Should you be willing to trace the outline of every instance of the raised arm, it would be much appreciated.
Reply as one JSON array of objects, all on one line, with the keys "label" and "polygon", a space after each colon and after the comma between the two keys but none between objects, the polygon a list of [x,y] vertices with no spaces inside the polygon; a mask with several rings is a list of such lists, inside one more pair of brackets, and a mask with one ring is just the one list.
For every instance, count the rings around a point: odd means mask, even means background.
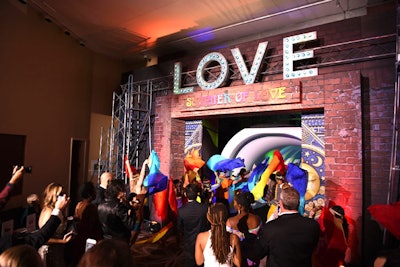
[{"label": "raised arm", "polygon": [[24,168],[22,165],[19,169],[18,166],[15,166],[13,170],[12,176],[11,178],[7,184],[0,193],[0,211],[6,203],[7,203],[9,195],[13,188],[15,183],[17,183],[21,178],[23,174]]},{"label": "raised arm", "polygon": [[129,178],[132,179],[134,174],[133,173],[132,168],[130,164],[129,158],[127,156],[125,159],[125,167],[128,173]]},{"label": "raised arm", "polygon": [[23,174],[24,170],[24,166],[22,166],[18,168],[18,166],[14,166],[14,167],[11,179],[9,181],[10,184],[14,184],[18,181],[19,181]]},{"label": "raised arm", "polygon": [[127,156],[125,159],[125,167],[128,173],[129,181],[130,192],[132,193],[136,193],[135,189],[136,185],[136,178],[134,173],[133,173],[131,165],[129,160]]},{"label": "raised arm", "polygon": [[231,175],[230,177],[233,182],[233,184],[236,184],[242,181],[242,177],[241,176],[237,176]]},{"label": "raised arm", "polygon": [[148,165],[148,159],[146,159],[143,163],[141,169],[139,177],[135,187],[135,191],[133,191],[137,194],[140,194],[142,189],[143,181],[145,177],[146,165]]},{"label": "raised arm", "polygon": [[62,220],[63,215],[62,214],[65,209],[70,201],[70,198],[64,195],[59,198],[55,204],[55,207],[52,212],[49,218],[42,228],[41,228],[36,231],[30,233],[24,232],[25,233],[16,232],[13,234],[13,238],[12,245],[27,244],[33,246],[37,249],[44,244],[53,236],[56,231]]}]

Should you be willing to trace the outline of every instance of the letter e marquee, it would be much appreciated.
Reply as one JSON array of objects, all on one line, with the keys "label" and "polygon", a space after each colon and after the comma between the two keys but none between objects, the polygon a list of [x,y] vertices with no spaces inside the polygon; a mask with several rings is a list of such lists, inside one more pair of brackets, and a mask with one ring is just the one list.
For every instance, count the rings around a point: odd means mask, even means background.
[{"label": "letter e marquee", "polygon": [[312,32],[306,33],[284,38],[283,41],[283,79],[289,79],[305,77],[316,76],[318,75],[318,68],[305,69],[301,70],[294,70],[293,66],[293,62],[299,60],[307,59],[308,58],[313,58],[314,54],[313,50],[304,50],[297,52],[293,52],[293,44],[306,42],[317,39],[317,35],[316,31]]}]

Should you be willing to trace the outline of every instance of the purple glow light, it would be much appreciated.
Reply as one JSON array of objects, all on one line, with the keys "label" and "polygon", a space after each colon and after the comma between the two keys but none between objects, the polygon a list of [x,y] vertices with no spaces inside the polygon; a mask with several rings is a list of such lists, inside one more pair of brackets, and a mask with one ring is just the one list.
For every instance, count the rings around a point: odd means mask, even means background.
[{"label": "purple glow light", "polygon": [[212,31],[213,30],[211,27],[207,27],[205,28],[199,29],[192,31],[188,33],[188,37],[190,37],[194,39],[195,41],[200,43],[208,41],[214,39],[214,35]]}]

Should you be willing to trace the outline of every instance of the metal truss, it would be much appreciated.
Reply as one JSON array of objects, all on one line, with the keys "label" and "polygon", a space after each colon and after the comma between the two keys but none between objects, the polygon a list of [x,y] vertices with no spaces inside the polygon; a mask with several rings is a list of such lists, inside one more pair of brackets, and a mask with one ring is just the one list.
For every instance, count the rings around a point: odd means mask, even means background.
[{"label": "metal truss", "polygon": [[[396,52],[396,34],[390,34],[381,36],[361,39],[345,42],[322,46],[316,48],[312,48],[314,51],[314,59],[299,61],[296,67],[299,69],[319,67],[320,68],[366,61],[392,57],[394,57]],[[278,74],[283,72],[283,54],[277,54],[264,57],[264,65],[259,77],[269,75]],[[183,87],[193,86],[197,85],[196,78],[196,70],[195,70],[182,73],[182,80]],[[237,80],[241,79],[241,75],[235,63],[229,64],[230,80]],[[204,75],[210,77],[210,78],[218,76],[219,65],[214,67],[206,68]],[[251,67],[251,62],[247,61],[247,65]],[[299,47],[299,51],[306,47]]]},{"label": "metal truss", "polygon": [[[296,67],[300,69],[315,67],[321,68],[326,67],[360,62],[380,59],[385,58],[395,57],[396,53],[396,34],[385,35],[349,41],[312,48],[314,51],[314,59],[299,61]],[[259,78],[268,75],[283,73],[283,54],[273,54],[268,56],[264,57],[264,62]],[[153,94],[167,93],[164,91],[173,91],[173,75],[153,79],[135,82],[134,86],[144,85],[148,83],[152,85]],[[191,70],[186,72],[182,72],[181,78],[183,87],[197,86],[196,74],[196,70]],[[230,75],[229,80],[237,80],[241,79],[241,75],[235,63],[229,63],[229,69]],[[212,79],[218,77],[220,66],[213,66],[205,69],[204,75]],[[251,67],[251,62],[247,61],[247,65]],[[303,48],[299,46],[299,52]]]},{"label": "metal truss", "polygon": [[153,86],[151,82],[143,83],[133,83],[133,75],[130,75],[126,84],[121,85],[122,93],[118,94],[114,91],[113,98],[111,125],[105,137],[103,132],[101,138],[107,140],[101,143],[99,158],[101,169],[98,174],[104,171],[109,171],[113,173],[115,178],[120,179],[124,179],[127,183],[127,177],[125,173],[124,162],[125,157],[129,158],[131,165],[138,169],[143,161],[149,156],[151,147],[151,109],[153,92],[152,91]]}]

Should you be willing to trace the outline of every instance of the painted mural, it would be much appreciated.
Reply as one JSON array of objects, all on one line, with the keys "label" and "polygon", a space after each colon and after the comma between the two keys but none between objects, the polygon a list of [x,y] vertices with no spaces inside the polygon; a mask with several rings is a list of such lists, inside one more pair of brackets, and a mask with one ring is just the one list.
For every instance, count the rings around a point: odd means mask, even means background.
[{"label": "painted mural", "polygon": [[[279,163],[275,166],[273,162],[278,157],[286,167],[287,175],[287,181],[298,187],[298,190],[303,191],[300,212],[307,216],[314,216],[318,217],[321,209],[325,203],[324,143],[324,119],[323,114],[313,114],[311,115],[303,115],[301,127],[245,128],[235,134],[226,144],[220,155],[216,155],[220,160],[233,159],[241,159],[243,162],[243,166],[231,169],[229,174],[237,177],[240,169],[245,168],[247,173],[254,173],[245,183],[240,183],[240,187],[236,186],[235,190],[240,190],[251,191],[259,202],[264,201],[264,186],[257,186],[269,183],[269,177],[263,177],[263,175],[269,168],[269,174],[276,173]],[[194,154],[201,156],[202,136],[202,120],[186,121],[185,140],[185,158]],[[210,164],[209,159],[204,159],[208,162],[208,166],[216,165],[216,162]],[[262,167],[262,171],[258,170]]]},{"label": "painted mural", "polygon": [[320,213],[320,209],[325,205],[325,170],[324,166],[325,158],[324,125],[324,118],[323,114],[314,114],[310,115],[302,115],[302,157],[301,168],[307,170],[308,174],[308,183],[305,198],[306,201],[305,210],[306,215],[310,215],[310,212],[315,213],[314,217],[318,217]]}]

